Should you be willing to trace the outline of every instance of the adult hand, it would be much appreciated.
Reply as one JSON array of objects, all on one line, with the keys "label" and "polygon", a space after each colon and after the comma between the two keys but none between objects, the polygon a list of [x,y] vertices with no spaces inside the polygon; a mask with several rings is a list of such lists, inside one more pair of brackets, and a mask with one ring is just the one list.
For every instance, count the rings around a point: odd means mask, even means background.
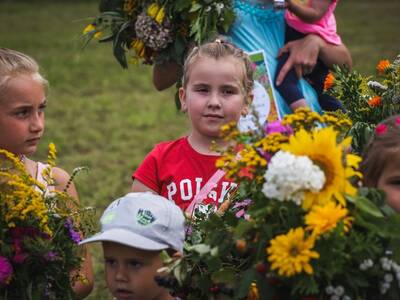
[{"label": "adult hand", "polygon": [[321,46],[322,41],[320,37],[315,35],[310,34],[305,37],[299,40],[292,41],[288,43],[281,48],[278,54],[278,57],[285,53],[289,53],[289,57],[278,75],[276,82],[277,85],[280,85],[283,80],[288,72],[290,71],[293,67],[299,79],[304,75],[311,73],[317,61]]}]

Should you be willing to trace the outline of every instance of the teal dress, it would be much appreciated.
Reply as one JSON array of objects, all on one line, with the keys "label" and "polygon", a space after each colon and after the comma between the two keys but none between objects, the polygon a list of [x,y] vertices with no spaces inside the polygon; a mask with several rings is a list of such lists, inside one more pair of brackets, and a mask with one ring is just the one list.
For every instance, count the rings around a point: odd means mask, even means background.
[{"label": "teal dress", "polygon": [[[284,11],[275,11],[271,2],[265,4],[260,1],[254,1],[234,0],[234,6],[236,17],[236,21],[230,29],[228,36],[234,44],[247,52],[251,52],[262,49],[266,56],[266,64],[272,81],[275,77],[275,73],[277,65],[276,58],[279,50],[284,44],[284,34],[285,30]],[[299,87],[303,93],[310,107],[315,111],[321,112],[316,92],[303,78],[299,82]],[[271,84],[278,108],[280,116],[291,113],[291,110],[279,93],[274,88],[273,84]]]}]

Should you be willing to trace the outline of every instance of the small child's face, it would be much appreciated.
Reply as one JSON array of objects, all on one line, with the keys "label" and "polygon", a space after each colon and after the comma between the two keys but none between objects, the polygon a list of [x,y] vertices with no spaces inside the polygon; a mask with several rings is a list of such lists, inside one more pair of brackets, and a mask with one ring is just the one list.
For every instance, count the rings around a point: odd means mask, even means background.
[{"label": "small child's face", "polygon": [[221,126],[225,124],[233,121],[237,122],[242,114],[247,108],[243,83],[244,71],[240,61],[233,57],[228,57],[217,59],[206,57],[199,57],[189,69],[188,80],[185,88],[181,88],[179,92],[182,108],[187,111],[192,124],[192,130],[193,134],[201,137],[212,138],[218,138],[220,134]]},{"label": "small child's face", "polygon": [[44,88],[41,82],[28,75],[19,75],[10,79],[3,91],[0,101],[0,147],[18,155],[21,154],[31,154],[35,152],[44,130],[44,110],[46,103],[46,98]]},{"label": "small child's face", "polygon": [[398,154],[397,157],[389,162],[384,169],[377,183],[377,187],[385,191],[386,195],[386,200],[389,206],[390,206],[395,210],[400,213],[400,158]]},{"label": "small child's face", "polygon": [[154,277],[158,275],[157,270],[163,266],[161,259],[159,255],[160,251],[148,251],[126,246],[121,244],[110,242],[103,242],[103,249],[105,264],[105,269],[107,286],[114,297],[119,300],[157,300],[172,299],[167,290],[161,287],[155,282]]}]

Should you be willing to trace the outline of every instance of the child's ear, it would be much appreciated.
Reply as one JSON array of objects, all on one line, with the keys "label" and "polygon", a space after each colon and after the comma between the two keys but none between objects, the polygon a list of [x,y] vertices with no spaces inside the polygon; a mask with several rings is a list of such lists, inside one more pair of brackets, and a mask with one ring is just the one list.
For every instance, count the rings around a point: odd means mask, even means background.
[{"label": "child's ear", "polygon": [[179,90],[179,98],[181,106],[181,111],[183,112],[187,112],[186,96],[185,89],[182,87],[180,87]]}]

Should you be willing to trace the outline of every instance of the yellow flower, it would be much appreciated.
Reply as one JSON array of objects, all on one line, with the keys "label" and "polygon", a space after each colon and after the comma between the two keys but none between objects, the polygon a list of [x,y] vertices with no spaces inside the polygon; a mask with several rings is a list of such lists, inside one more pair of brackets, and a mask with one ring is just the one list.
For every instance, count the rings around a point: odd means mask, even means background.
[{"label": "yellow flower", "polygon": [[251,283],[251,284],[247,298],[247,300],[258,300],[259,298],[259,291],[257,287],[256,283]]},{"label": "yellow flower", "polygon": [[140,58],[144,58],[145,54],[145,47],[143,42],[137,39],[136,39],[132,41],[130,45],[132,49],[134,49],[136,53],[136,55]]},{"label": "yellow flower", "polygon": [[326,181],[323,188],[318,193],[306,192],[302,207],[307,210],[311,208],[314,204],[322,205],[330,201],[334,198],[340,202],[345,207],[345,201],[344,194],[355,196],[357,189],[353,187],[349,180],[353,176],[361,176],[361,174],[355,170],[357,168],[361,158],[352,154],[346,154],[351,142],[351,138],[347,138],[340,143],[337,143],[337,132],[331,127],[327,127],[319,130],[315,130],[310,133],[304,130],[299,130],[296,134],[291,136],[287,144],[282,145],[282,150],[290,152],[296,155],[303,155],[307,156],[317,165],[322,169],[325,175]]},{"label": "yellow flower", "polygon": [[155,21],[160,24],[163,22],[165,14],[165,10],[164,7],[161,7],[157,14],[155,18]]},{"label": "yellow flower", "polygon": [[86,26],[83,31],[83,34],[86,34],[96,29],[94,25],[92,24],[90,24]]},{"label": "yellow flower", "polygon": [[384,74],[385,70],[390,66],[390,64],[389,60],[380,60],[376,68],[379,75],[380,73],[380,75]]},{"label": "yellow flower", "polygon": [[268,260],[271,264],[272,270],[278,270],[278,275],[290,277],[294,275],[302,273],[303,271],[308,274],[313,274],[313,269],[309,262],[314,258],[319,258],[319,253],[311,250],[313,249],[315,240],[312,236],[306,238],[303,228],[300,227],[290,230],[289,233],[280,235],[271,240],[270,246],[266,249],[268,256]]},{"label": "yellow flower", "polygon": [[315,235],[319,235],[328,232],[336,227],[339,221],[343,220],[345,225],[345,231],[348,231],[350,224],[351,218],[347,217],[348,213],[348,210],[340,205],[336,205],[334,202],[330,201],[326,205],[322,206],[314,206],[310,212],[305,216],[305,222],[307,226],[306,230],[311,230]]},{"label": "yellow flower", "polygon": [[147,14],[154,19],[155,19],[157,15],[159,10],[160,10],[160,6],[156,3],[152,3],[151,6],[150,4],[147,10]]}]

